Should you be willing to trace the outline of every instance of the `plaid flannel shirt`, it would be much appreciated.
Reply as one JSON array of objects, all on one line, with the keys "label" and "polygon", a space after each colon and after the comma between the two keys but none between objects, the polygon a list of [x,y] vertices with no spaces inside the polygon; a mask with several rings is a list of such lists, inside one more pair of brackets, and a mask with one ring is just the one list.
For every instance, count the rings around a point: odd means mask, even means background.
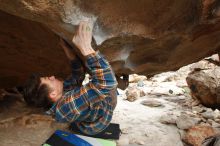
[{"label": "plaid flannel shirt", "polygon": [[109,125],[112,118],[114,108],[111,103],[112,99],[109,92],[117,87],[117,82],[114,74],[108,62],[102,57],[101,57],[99,52],[97,52],[88,56],[87,56],[85,64],[89,71],[91,76],[91,79],[89,83],[83,86],[82,86],[81,82],[83,81],[84,77],[83,68],[81,62],[77,61],[71,63],[72,65],[72,77],[64,82],[64,88],[65,92],[59,101],[57,101],[47,113],[54,115],[55,119],[60,122],[74,122],[81,132],[89,135],[93,135],[98,133],[102,131]]}]

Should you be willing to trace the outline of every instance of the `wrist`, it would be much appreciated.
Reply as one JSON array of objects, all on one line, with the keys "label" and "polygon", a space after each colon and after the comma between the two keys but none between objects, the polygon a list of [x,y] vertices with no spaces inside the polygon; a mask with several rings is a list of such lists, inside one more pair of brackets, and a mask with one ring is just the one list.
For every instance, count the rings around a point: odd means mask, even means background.
[{"label": "wrist", "polygon": [[95,51],[92,47],[86,47],[82,49],[81,48],[81,52],[83,56],[87,56],[96,52]]}]

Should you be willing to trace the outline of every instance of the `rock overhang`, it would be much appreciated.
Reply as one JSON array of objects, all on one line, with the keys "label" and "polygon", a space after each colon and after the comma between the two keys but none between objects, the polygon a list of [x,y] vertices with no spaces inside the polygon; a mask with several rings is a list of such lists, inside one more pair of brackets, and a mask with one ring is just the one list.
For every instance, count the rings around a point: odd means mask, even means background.
[{"label": "rock overhang", "polygon": [[[189,0],[161,0],[157,1],[151,0],[142,0],[137,2],[124,0],[117,1],[115,0],[111,1],[89,0],[84,1],[74,0],[38,0],[34,1],[26,0],[20,0],[12,1],[0,0],[0,10],[19,17],[8,15],[3,18],[6,21],[1,21],[1,29],[8,30],[0,34],[7,36],[12,36],[10,27],[14,28],[14,32],[19,32],[21,28],[23,29],[22,33],[14,33],[18,35],[11,37],[7,37],[1,44],[1,52],[6,52],[7,55],[1,59],[1,63],[10,62],[6,67],[2,64],[1,75],[1,86],[14,86],[20,84],[32,72],[42,72],[45,74],[57,74],[64,76],[69,73],[68,67],[64,68],[54,66],[54,64],[60,64],[57,66],[62,66],[68,63],[58,44],[58,38],[61,37],[70,42],[78,23],[82,20],[90,20],[94,26],[94,39],[97,43],[97,47],[106,57],[112,65],[115,72],[118,76],[134,73],[146,75],[151,75],[170,70],[175,70],[190,63],[195,62],[203,58],[219,51],[220,41],[220,29],[219,12],[220,2],[216,0],[197,0],[193,1]],[[40,25],[40,27],[34,27],[36,34],[40,37],[33,37],[33,32],[29,27],[23,28],[20,25]],[[23,43],[23,46],[16,43],[14,38],[25,40],[27,44]],[[18,50],[26,52],[26,56],[31,55],[33,59],[27,59],[24,54],[22,58]],[[18,58],[27,64],[30,68],[24,67],[24,63],[11,59],[13,57]],[[14,23],[18,25],[11,26],[9,19],[14,19]],[[22,39],[28,31],[30,31],[30,37],[26,37],[26,39]],[[16,44],[15,45],[9,46],[3,44],[8,42]],[[23,24],[19,24],[20,18],[23,18]],[[45,57],[53,54],[52,58]],[[56,53],[51,53],[52,48]],[[37,47],[39,42],[42,46]],[[9,30],[4,28],[9,26]],[[46,42],[50,42],[49,46]],[[24,49],[18,49],[19,47]]]}]

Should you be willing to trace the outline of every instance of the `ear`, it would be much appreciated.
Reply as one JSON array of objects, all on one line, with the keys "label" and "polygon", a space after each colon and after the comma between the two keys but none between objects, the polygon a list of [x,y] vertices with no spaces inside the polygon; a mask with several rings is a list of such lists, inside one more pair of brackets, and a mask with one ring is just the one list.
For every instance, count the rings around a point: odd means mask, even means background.
[{"label": "ear", "polygon": [[50,93],[49,92],[49,97],[52,101],[56,101],[55,100],[57,96],[57,94],[56,90],[54,90]]}]

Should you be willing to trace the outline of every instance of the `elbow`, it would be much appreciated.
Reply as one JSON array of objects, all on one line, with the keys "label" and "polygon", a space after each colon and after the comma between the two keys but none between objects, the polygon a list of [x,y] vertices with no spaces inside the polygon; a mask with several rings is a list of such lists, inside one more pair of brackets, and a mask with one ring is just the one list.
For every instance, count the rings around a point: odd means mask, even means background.
[{"label": "elbow", "polygon": [[117,88],[118,84],[117,80],[116,79],[112,80],[106,81],[106,83],[100,86],[103,86],[101,88],[107,89],[108,90],[112,90]]},{"label": "elbow", "polygon": [[116,89],[118,85],[118,83],[114,73],[111,69],[110,71],[111,73],[109,78],[108,76],[106,82],[105,80],[106,83],[105,84],[107,89],[112,90],[112,89]]}]

